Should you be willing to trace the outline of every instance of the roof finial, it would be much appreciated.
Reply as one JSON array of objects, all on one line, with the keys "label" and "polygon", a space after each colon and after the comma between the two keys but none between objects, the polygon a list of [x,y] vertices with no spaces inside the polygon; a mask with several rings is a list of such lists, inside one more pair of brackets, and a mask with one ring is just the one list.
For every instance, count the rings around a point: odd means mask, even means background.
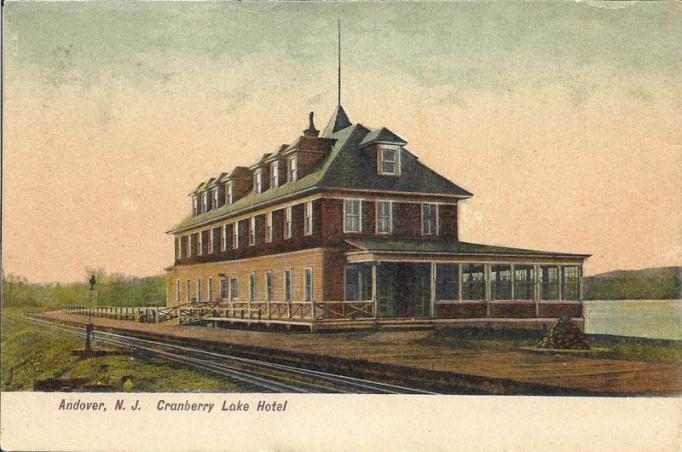
[{"label": "roof finial", "polygon": [[338,25],[338,104],[340,107],[341,103],[341,31],[340,20],[339,18],[337,23]]}]

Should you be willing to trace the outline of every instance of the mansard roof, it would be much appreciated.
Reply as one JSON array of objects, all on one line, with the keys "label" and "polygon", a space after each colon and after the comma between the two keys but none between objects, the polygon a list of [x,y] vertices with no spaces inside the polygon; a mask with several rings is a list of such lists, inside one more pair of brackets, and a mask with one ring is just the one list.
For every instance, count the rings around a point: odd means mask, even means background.
[{"label": "mansard roof", "polygon": [[[404,147],[401,152],[402,177],[381,176],[377,174],[376,165],[370,154],[360,146],[364,139],[373,131],[360,124],[354,124],[337,131],[326,138],[334,141],[329,155],[323,158],[306,174],[296,181],[289,181],[278,187],[273,187],[259,194],[253,191],[234,202],[195,216],[189,216],[172,228],[170,233],[209,223],[220,218],[270,202],[300,193],[324,189],[345,189],[381,191],[393,191],[407,193],[442,195],[460,198],[469,198],[473,195],[421,163],[417,157]],[[237,169],[242,167],[237,167],[222,180],[230,178]],[[377,136],[381,136],[383,128],[375,130]],[[344,110],[339,106],[337,113]]]}]

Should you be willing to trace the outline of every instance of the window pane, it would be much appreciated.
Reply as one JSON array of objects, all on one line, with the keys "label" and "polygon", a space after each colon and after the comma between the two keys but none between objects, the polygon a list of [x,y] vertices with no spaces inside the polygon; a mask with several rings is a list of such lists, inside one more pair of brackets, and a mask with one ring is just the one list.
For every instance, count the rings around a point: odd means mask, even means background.
[{"label": "window pane", "polygon": [[554,266],[541,266],[541,300],[559,300],[559,294],[558,267]]},{"label": "window pane", "polygon": [[360,232],[361,229],[360,224],[360,217],[361,201],[357,200],[345,200],[345,230],[352,232]]},{"label": "window pane", "polygon": [[516,265],[514,272],[514,300],[534,300],[534,283],[535,279],[533,266],[529,265]]},{"label": "window pane", "polygon": [[491,284],[491,300],[511,300],[511,265],[492,265],[491,268],[490,278]]},{"label": "window pane", "polygon": [[462,300],[483,300],[485,296],[484,266],[481,264],[466,264],[462,266]]},{"label": "window pane", "polygon": [[580,290],[580,267],[576,266],[567,266],[561,267],[562,271],[562,300],[578,300],[580,296],[579,292]]},{"label": "window pane", "polygon": [[459,264],[438,264],[436,270],[436,290],[437,300],[457,300],[459,297]]}]

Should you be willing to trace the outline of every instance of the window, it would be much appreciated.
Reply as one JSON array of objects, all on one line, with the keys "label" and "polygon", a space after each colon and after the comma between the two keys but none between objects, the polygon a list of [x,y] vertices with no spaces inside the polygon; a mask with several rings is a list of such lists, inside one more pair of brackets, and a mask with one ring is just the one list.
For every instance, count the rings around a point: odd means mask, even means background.
[{"label": "window", "polygon": [[436,269],[436,300],[459,300],[459,264],[451,263],[446,264],[437,264]]},{"label": "window", "polygon": [[270,302],[271,300],[272,302],[273,292],[273,276],[271,272],[267,272],[265,275],[266,291],[266,301]]},{"label": "window", "polygon": [[189,250],[188,257],[191,257],[193,254],[193,248],[194,234],[191,234],[187,236],[188,240],[188,248]]},{"label": "window", "polygon": [[213,279],[214,278],[210,277],[208,279],[208,288],[207,286],[208,292],[208,301],[213,301]]},{"label": "window", "polygon": [[462,300],[485,300],[485,283],[484,264],[464,264],[462,267]]},{"label": "window", "polygon": [[271,184],[273,188],[275,188],[279,187],[280,183],[279,178],[279,161],[275,161],[271,163]]},{"label": "window", "polygon": [[313,205],[312,201],[310,201],[305,203],[304,208],[305,215],[304,228],[304,235],[311,235],[313,232]]},{"label": "window", "polygon": [[377,234],[390,234],[392,231],[392,201],[377,201],[377,225],[376,230]]},{"label": "window", "polygon": [[202,194],[202,213],[208,211],[208,194],[205,190]]},{"label": "window", "polygon": [[514,300],[535,300],[534,289],[535,278],[534,271],[534,267],[531,265],[515,265],[514,272]]},{"label": "window", "polygon": [[284,273],[284,297],[285,301],[290,302],[292,301],[292,275],[291,270],[285,270]]},{"label": "window", "polygon": [[438,233],[437,224],[438,217],[437,206],[436,204],[430,204],[426,203],[422,205],[422,233],[425,235],[433,235]]},{"label": "window", "polygon": [[292,207],[287,207],[285,210],[284,236],[285,239],[290,239],[292,236]]},{"label": "window", "polygon": [[199,277],[197,280],[197,301],[202,301],[202,289],[203,289],[202,285],[202,281]]},{"label": "window", "polygon": [[235,249],[239,248],[239,221],[236,221],[233,225],[233,248]]},{"label": "window", "polygon": [[180,239],[179,237],[175,237],[175,258],[178,259],[181,257]]},{"label": "window", "polygon": [[199,231],[198,236],[198,240],[197,253],[200,257],[203,253],[203,231]]},{"label": "window", "polygon": [[191,294],[191,280],[188,279],[186,282],[186,297],[187,303],[190,303],[192,301]]},{"label": "window", "polygon": [[238,301],[239,297],[239,282],[238,278],[234,277],[230,279],[230,290],[231,300],[234,301]]},{"label": "window", "polygon": [[262,171],[261,169],[257,169],[254,174],[255,180],[255,189],[257,194],[258,194],[262,193]]},{"label": "window", "polygon": [[199,213],[198,199],[197,195],[193,195],[192,198],[192,203],[193,215],[198,215]]},{"label": "window", "polygon": [[209,230],[209,238],[208,253],[206,254],[212,254],[214,251],[214,235],[212,230]]},{"label": "window", "polygon": [[540,295],[542,300],[559,300],[559,268],[556,266],[540,266],[540,288],[541,290]]},{"label": "window", "polygon": [[312,268],[306,268],[305,270],[304,287],[305,301],[309,302],[313,302],[313,272]]},{"label": "window", "polygon": [[256,291],[256,277],[255,273],[251,273],[249,276],[249,301],[251,302],[255,301]]},{"label": "window", "polygon": [[252,216],[249,220],[249,246],[251,246],[255,245],[256,241],[256,218]]},{"label": "window", "polygon": [[226,185],[226,201],[229,205],[233,203],[233,186],[232,182],[228,182]]},{"label": "window", "polygon": [[297,179],[297,158],[294,156],[288,159],[288,181],[296,181]]},{"label": "window", "polygon": [[560,268],[562,271],[561,300],[579,300],[580,296],[580,266],[565,266]]},{"label": "window", "polygon": [[512,300],[511,292],[512,280],[511,265],[492,265],[490,268],[490,287],[491,291],[490,298],[492,300]]},{"label": "window", "polygon": [[273,232],[273,216],[272,212],[268,212],[265,217],[266,221],[265,241],[269,243],[272,242]]},{"label": "window", "polygon": [[362,227],[361,223],[362,217],[361,212],[362,204],[362,200],[344,200],[344,232],[362,232]]},{"label": "window", "polygon": [[379,159],[379,173],[382,175],[400,175],[399,162],[399,154],[396,149],[380,148],[378,157]]},{"label": "window", "polygon": [[177,280],[176,281],[176,303],[178,303],[179,304],[181,300],[181,283],[179,279]]},{"label": "window", "polygon": [[219,205],[219,190],[217,187],[213,189],[213,208],[217,208]]},{"label": "window", "polygon": [[227,224],[226,224],[222,226],[221,231],[221,251],[226,251],[227,247]]},{"label": "window", "polygon": [[345,267],[345,301],[356,301],[371,300],[371,267],[367,265],[350,265]]},{"label": "window", "polygon": [[227,278],[221,278],[220,281],[220,298],[224,300],[225,299],[227,299],[228,293],[228,282]]}]

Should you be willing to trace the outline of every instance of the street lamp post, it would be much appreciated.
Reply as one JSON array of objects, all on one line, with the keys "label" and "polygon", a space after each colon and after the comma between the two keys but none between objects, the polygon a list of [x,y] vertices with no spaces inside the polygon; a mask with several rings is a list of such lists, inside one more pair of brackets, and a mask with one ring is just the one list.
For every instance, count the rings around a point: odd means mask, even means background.
[{"label": "street lamp post", "polygon": [[86,326],[86,334],[85,351],[86,353],[91,351],[91,346],[94,341],[94,326],[92,322],[92,312],[93,308],[92,301],[94,288],[96,283],[96,279],[93,274],[89,280],[90,287],[89,296],[89,302],[90,308],[88,312],[88,323]]}]

